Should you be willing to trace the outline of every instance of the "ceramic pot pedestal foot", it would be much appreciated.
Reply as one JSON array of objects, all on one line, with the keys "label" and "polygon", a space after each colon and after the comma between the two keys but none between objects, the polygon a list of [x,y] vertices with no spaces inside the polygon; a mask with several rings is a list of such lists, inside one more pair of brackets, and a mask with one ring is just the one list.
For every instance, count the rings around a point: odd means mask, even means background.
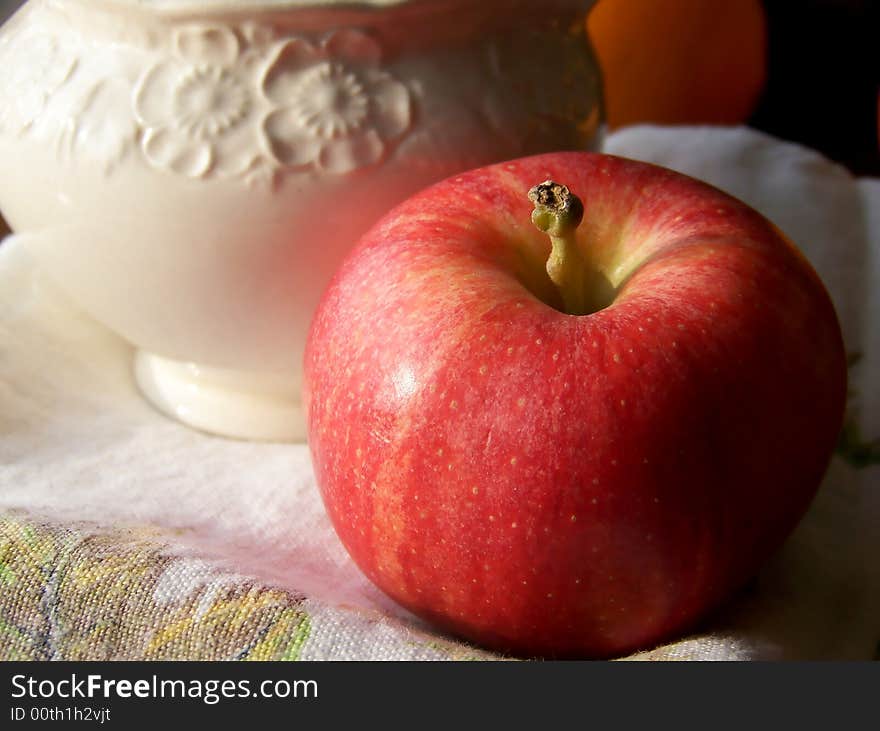
[{"label": "ceramic pot pedestal foot", "polygon": [[305,426],[297,379],[279,374],[260,374],[206,367],[199,364],[171,360],[145,351],[136,351],[134,367],[136,380],[145,397],[162,412],[191,427],[222,436],[248,440],[293,442],[305,440]]}]

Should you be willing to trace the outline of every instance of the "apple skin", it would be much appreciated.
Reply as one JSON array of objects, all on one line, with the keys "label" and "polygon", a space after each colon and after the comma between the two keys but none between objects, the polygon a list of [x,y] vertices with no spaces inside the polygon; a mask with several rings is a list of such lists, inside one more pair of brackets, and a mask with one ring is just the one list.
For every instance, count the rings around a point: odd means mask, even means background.
[{"label": "apple skin", "polygon": [[[305,392],[310,450],[321,495],[339,537],[363,573],[397,602],[451,633],[491,648],[526,656],[603,658],[646,647],[684,632],[733,595],[780,546],[807,509],[825,473],[841,426],[846,392],[845,354],[836,313],[818,276],[778,229],[748,206],[710,186],[657,166],[591,153],[557,153],[488,166],[439,183],[396,207],[363,238],[337,272],[314,318],[305,356]],[[529,188],[548,178],[566,184],[586,205],[577,239],[613,291],[607,308],[576,317],[556,310],[555,289],[543,269],[551,244],[530,222]]]}]

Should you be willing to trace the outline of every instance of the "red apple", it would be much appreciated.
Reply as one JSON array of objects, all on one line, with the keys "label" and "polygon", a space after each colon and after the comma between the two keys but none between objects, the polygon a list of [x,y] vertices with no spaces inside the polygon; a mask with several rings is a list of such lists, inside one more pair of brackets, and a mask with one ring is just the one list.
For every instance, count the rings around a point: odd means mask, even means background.
[{"label": "red apple", "polygon": [[[777,228],[745,204],[703,183],[659,167],[602,155],[563,152],[473,170],[427,189],[393,210],[366,235],[336,274],[313,321],[305,362],[309,442],[322,498],[343,544],[368,577],[399,603],[450,632],[490,647],[526,655],[607,657],[644,647],[686,630],[738,590],[780,545],[805,511],[826,470],[842,421],[846,376],[844,350],[834,309],[816,273]],[[573,211],[562,186],[546,186],[531,195],[539,203],[534,222],[555,235],[554,250],[563,251],[565,276],[547,276],[551,240],[530,222],[529,189],[548,178],[565,185],[584,202],[582,226],[553,218],[554,210]]]}]

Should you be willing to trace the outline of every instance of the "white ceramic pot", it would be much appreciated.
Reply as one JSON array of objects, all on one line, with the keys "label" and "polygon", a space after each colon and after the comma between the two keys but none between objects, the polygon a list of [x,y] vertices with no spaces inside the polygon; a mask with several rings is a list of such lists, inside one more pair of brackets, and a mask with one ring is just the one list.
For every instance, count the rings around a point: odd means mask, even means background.
[{"label": "white ceramic pot", "polygon": [[199,429],[246,438],[297,440],[305,436],[299,401],[302,349],[314,306],[341,258],[370,224],[397,202],[426,185],[466,168],[537,152],[591,147],[601,127],[600,80],[582,22],[591,0],[411,0],[359,2],[280,0],[235,3],[225,0],[30,0],[0,31],[0,208],[40,263],[81,307],[136,346],[136,378],[146,396],[164,411]]}]

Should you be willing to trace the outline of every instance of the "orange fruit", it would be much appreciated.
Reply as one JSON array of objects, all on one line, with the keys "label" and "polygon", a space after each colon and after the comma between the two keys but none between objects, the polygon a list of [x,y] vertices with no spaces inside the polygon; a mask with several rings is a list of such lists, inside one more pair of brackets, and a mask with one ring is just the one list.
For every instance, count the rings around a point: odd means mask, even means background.
[{"label": "orange fruit", "polygon": [[641,122],[676,124],[696,123],[731,124],[745,121],[754,109],[766,81],[767,49],[767,30],[765,14],[760,0],[600,0],[588,17],[587,28],[602,67],[605,83],[607,121],[610,128]]}]

